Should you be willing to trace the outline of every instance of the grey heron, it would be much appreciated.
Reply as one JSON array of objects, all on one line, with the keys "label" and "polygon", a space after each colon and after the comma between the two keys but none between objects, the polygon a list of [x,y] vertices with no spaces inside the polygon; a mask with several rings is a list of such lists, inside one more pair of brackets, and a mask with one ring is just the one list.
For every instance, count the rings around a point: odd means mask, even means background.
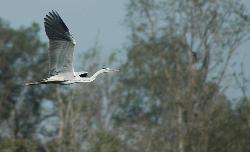
[{"label": "grey heron", "polygon": [[73,66],[73,57],[74,47],[76,43],[71,34],[68,28],[60,16],[56,11],[52,11],[48,13],[44,19],[44,23],[45,29],[46,34],[49,39],[49,76],[46,78],[39,81],[28,83],[25,84],[27,85],[46,84],[52,83],[57,84],[69,84],[86,82],[90,82],[94,81],[99,74],[119,71],[119,70],[107,68],[103,68],[95,73],[90,77],[86,77],[88,76],[88,72],[75,72]]}]

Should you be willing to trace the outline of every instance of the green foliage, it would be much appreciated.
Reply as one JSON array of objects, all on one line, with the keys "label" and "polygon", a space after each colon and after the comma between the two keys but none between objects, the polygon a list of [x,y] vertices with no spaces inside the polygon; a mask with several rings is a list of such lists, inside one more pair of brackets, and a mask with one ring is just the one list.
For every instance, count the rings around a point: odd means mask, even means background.
[{"label": "green foliage", "polygon": [[[114,115],[116,127],[123,131],[124,143],[130,143],[131,149],[139,149],[139,151],[195,151],[199,152],[206,151],[240,151],[239,149],[246,146],[236,142],[232,142],[238,134],[235,126],[240,125],[237,114],[231,106],[228,100],[220,89],[221,83],[225,78],[225,72],[232,55],[237,49],[247,38],[246,31],[249,31],[249,16],[246,12],[244,6],[239,3],[230,0],[214,1],[202,1],[147,0],[133,1],[131,0],[128,5],[127,23],[131,31],[131,42],[128,48],[127,62],[121,66],[121,71],[117,87],[113,94],[113,104],[117,104],[118,109]],[[237,139],[237,141],[249,142],[245,138]],[[215,80],[210,78],[215,76]]]},{"label": "green foliage", "polygon": [[38,33],[40,30],[38,24],[34,23],[31,27],[16,29],[10,27],[1,20],[0,27],[0,54],[1,52],[0,61],[0,89],[1,87],[0,96],[1,96],[0,103],[0,118],[2,124],[6,123],[9,127],[7,130],[12,133],[15,137],[28,137],[35,133],[36,129],[36,125],[39,124],[42,119],[40,116],[40,107],[42,99],[52,99],[49,93],[49,89],[42,88],[41,86],[33,87],[28,87],[24,85],[27,81],[38,80],[42,78],[47,75],[47,58],[46,47],[45,43],[41,42]]},{"label": "green foliage", "polygon": [[29,140],[20,139],[16,139],[4,138],[6,139],[1,139],[0,142],[0,146],[1,152],[37,152],[37,148],[36,143],[33,142],[35,141]]},{"label": "green foliage", "polygon": [[92,152],[124,152],[129,151],[127,147],[122,142],[114,133],[103,130],[99,130],[98,132],[97,130],[94,141],[90,142],[92,143],[91,147],[92,146],[89,151]]}]

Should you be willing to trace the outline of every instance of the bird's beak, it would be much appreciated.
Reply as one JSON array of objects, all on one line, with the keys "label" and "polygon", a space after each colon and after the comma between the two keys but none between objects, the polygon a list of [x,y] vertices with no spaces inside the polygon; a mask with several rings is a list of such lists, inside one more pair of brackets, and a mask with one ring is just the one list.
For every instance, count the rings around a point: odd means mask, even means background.
[{"label": "bird's beak", "polygon": [[113,72],[119,72],[121,70],[117,69],[109,69]]}]

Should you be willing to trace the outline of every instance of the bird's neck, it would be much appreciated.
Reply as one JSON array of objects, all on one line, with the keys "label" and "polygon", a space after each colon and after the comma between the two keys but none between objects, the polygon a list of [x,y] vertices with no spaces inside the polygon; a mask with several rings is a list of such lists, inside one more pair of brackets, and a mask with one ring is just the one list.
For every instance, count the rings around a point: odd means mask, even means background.
[{"label": "bird's neck", "polygon": [[104,72],[104,70],[102,69],[98,71],[90,77],[86,79],[87,78],[82,79],[83,81],[90,82],[94,81],[98,75]]}]

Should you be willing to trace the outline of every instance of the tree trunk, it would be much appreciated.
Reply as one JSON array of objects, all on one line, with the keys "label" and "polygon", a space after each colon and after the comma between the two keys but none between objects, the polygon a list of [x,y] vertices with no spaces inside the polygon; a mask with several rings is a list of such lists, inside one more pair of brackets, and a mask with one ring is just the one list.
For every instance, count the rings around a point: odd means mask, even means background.
[{"label": "tree trunk", "polygon": [[178,120],[179,135],[179,142],[178,146],[179,152],[183,152],[185,151],[184,148],[184,143],[183,128],[183,110],[181,106],[178,106],[178,118],[177,122]]},{"label": "tree trunk", "polygon": [[65,124],[64,117],[64,112],[65,106],[62,98],[59,91],[58,90],[57,88],[56,91],[58,105],[59,121],[58,141],[58,152],[63,152],[64,150],[64,128]]}]

